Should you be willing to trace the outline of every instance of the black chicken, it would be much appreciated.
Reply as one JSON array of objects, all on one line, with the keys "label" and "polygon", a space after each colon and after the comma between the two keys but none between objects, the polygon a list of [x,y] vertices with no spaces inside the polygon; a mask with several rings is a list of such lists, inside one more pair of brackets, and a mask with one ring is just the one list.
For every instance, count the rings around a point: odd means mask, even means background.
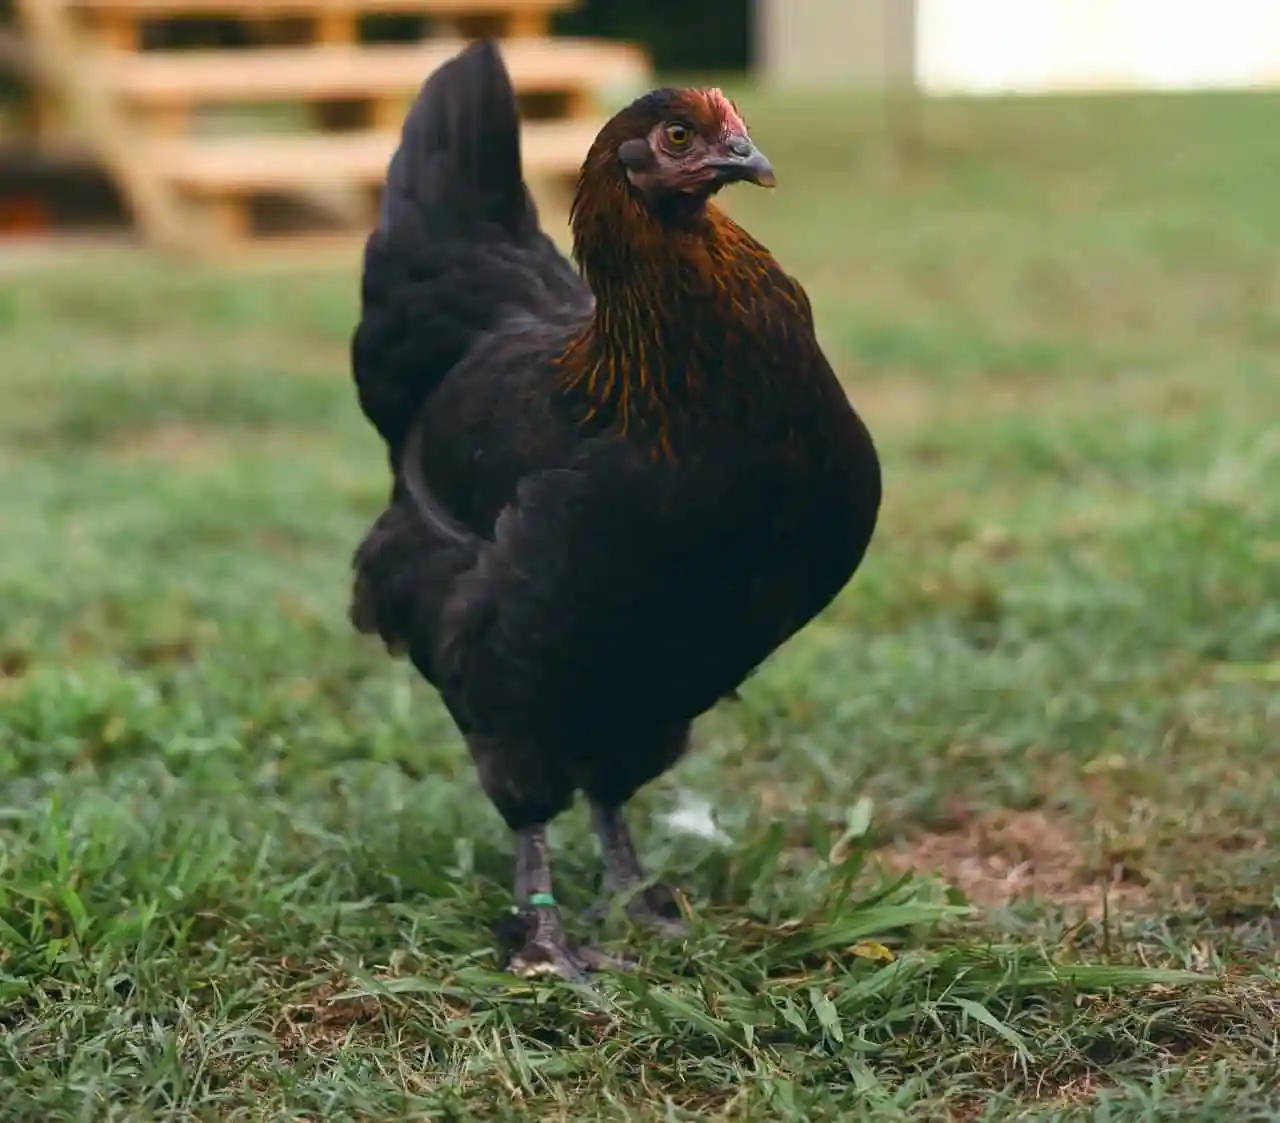
[{"label": "black chicken", "polygon": [[[633,793],[682,757],[692,720],[730,694],[758,664],[827,605],[855,572],[873,534],[882,494],[878,454],[819,348],[807,295],[762,246],[708,202],[723,185],[743,181],[772,187],[774,174],[731,103],[716,89],[659,89],[636,100],[606,124],[585,158],[571,211],[577,273],[543,233],[523,179],[515,99],[496,46],[474,43],[428,78],[406,120],[365,256],[361,318],[351,349],[361,408],[386,442],[394,480],[389,503],[356,553],[352,621],[411,662],[437,688],[470,749],[484,789],[517,838],[515,894],[528,939],[513,965],[575,978],[609,961],[567,938],[553,894],[544,826],[584,791],[601,841],[609,891],[635,890],[644,876],[621,810]],[[661,923],[679,915],[671,890],[652,885],[630,900],[633,916]]]}]

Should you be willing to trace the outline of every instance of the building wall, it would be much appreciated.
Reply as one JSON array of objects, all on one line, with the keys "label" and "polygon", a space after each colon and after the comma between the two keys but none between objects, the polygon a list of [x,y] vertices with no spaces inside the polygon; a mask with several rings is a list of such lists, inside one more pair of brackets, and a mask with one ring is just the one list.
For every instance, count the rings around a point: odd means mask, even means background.
[{"label": "building wall", "polygon": [[754,0],[755,69],[767,80],[781,85],[876,86],[890,80],[909,81],[914,67],[916,0]]},{"label": "building wall", "polygon": [[918,0],[917,76],[923,89],[938,93],[983,93],[1140,88],[1175,89],[1254,86],[1280,83],[1280,0],[1071,0]]}]

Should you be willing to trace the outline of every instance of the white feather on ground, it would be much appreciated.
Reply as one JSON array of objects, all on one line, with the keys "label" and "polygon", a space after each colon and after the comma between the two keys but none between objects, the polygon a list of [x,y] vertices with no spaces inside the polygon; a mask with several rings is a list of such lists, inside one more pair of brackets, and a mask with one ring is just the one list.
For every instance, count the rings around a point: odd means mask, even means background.
[{"label": "white feather on ground", "polygon": [[703,798],[683,791],[679,797],[679,807],[663,816],[667,826],[675,833],[695,836],[704,840],[727,846],[731,843],[731,839],[715,822],[711,804]]}]

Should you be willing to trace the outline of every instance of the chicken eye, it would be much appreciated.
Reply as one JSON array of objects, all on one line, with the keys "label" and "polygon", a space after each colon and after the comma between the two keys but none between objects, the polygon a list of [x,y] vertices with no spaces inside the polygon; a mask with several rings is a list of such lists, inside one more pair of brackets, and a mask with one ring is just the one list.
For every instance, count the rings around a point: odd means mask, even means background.
[{"label": "chicken eye", "polygon": [[693,136],[692,130],[682,123],[673,122],[666,125],[664,131],[665,139],[672,149],[677,150],[684,149],[691,143]]}]

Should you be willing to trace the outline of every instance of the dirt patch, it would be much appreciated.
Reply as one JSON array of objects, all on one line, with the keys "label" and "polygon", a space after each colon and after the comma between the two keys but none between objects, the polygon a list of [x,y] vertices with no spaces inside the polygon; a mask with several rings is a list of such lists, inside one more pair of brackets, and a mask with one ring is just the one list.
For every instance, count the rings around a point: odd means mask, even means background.
[{"label": "dirt patch", "polygon": [[110,442],[104,450],[112,459],[123,462],[156,462],[185,467],[199,468],[219,464],[232,453],[232,443],[221,434],[194,426],[175,423],[128,431]]},{"label": "dirt patch", "polygon": [[1179,418],[1204,408],[1204,388],[1195,380],[1200,373],[1171,372],[1167,378],[1150,378],[1142,373],[1076,380],[1066,387],[1060,379],[1019,380],[999,375],[977,374],[958,384],[942,383],[919,374],[902,373],[896,376],[864,377],[856,364],[845,364],[838,372],[849,398],[872,429],[907,434],[948,422],[987,422],[1003,417],[1037,417],[1048,411],[1063,419],[1077,419],[1135,411],[1164,418]]},{"label": "dirt patch", "polygon": [[850,399],[869,426],[886,425],[906,429],[914,429],[934,417],[938,410],[938,393],[921,380],[901,379],[896,380],[882,379],[860,383],[854,376],[844,381]]},{"label": "dirt patch", "polygon": [[[1077,1111],[1096,1101],[1099,1094],[1106,1085],[1101,1075],[1097,1071],[1089,1070],[1072,1077],[1064,1083],[1059,1083],[1055,1077],[1043,1072],[1034,1077],[1036,1084],[1025,1094],[1025,1100],[1034,1103],[1039,1111],[1050,1112],[1066,1112]],[[952,1110],[949,1123],[976,1123],[986,1117],[988,1104],[986,1100],[968,1100]]]},{"label": "dirt patch", "polygon": [[1039,811],[990,813],[941,832],[926,833],[907,843],[879,851],[876,857],[894,873],[934,874],[961,891],[971,903],[982,909],[995,909],[1020,900],[1039,900],[1096,918],[1106,911],[1131,911],[1149,902],[1150,894],[1144,886],[1123,880],[1121,875],[1101,875],[1089,866],[1078,838],[1066,821]]},{"label": "dirt patch", "polygon": [[371,996],[344,998],[338,997],[350,984],[345,980],[335,980],[320,984],[307,995],[304,1001],[284,1006],[273,1028],[276,1038],[286,1048],[295,1049],[305,1047],[331,1047],[341,1044],[357,1027],[378,1021],[382,1015],[379,1003]]},{"label": "dirt patch", "polygon": [[159,464],[191,471],[212,469],[243,457],[247,452],[255,454],[317,454],[323,438],[309,433],[277,428],[218,428],[179,423],[169,423],[127,430],[110,440],[102,451],[116,463]]}]

